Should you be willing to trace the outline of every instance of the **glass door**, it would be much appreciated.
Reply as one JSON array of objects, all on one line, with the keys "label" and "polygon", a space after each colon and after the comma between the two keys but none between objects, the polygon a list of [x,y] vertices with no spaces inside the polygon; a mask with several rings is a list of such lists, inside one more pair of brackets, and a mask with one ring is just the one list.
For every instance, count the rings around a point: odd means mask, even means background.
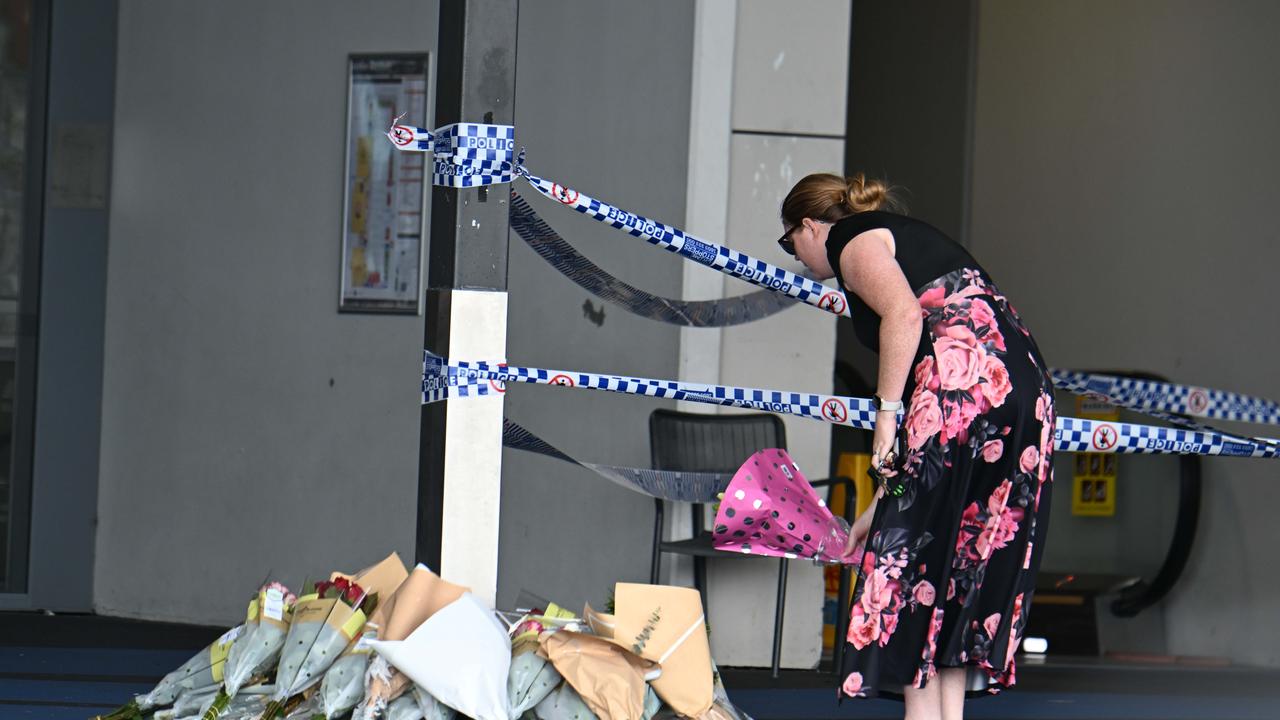
[{"label": "glass door", "polygon": [[31,0],[0,0],[0,593],[25,593],[27,588],[28,546],[30,519],[32,433],[34,417],[35,373],[40,227],[43,204],[45,57],[47,43],[38,28],[45,26],[44,10]]}]

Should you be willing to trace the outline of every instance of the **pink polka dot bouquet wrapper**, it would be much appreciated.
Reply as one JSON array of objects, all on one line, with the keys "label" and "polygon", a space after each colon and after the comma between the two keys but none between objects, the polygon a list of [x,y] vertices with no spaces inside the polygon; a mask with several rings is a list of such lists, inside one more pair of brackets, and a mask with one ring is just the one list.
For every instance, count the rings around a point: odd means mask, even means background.
[{"label": "pink polka dot bouquet wrapper", "polygon": [[753,454],[737,471],[725,491],[715,521],[712,543],[716,549],[747,554],[789,558],[810,558],[827,563],[839,563],[849,532],[826,506],[784,449],[766,449]]}]

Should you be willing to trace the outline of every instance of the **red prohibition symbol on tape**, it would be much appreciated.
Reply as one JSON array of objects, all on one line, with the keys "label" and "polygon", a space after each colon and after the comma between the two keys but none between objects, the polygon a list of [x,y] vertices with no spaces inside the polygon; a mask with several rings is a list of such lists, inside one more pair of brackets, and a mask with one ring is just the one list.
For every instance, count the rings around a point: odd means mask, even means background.
[{"label": "red prohibition symbol on tape", "polygon": [[821,410],[823,418],[829,421],[840,423],[847,421],[848,417],[848,412],[844,402],[837,398],[830,398],[823,403]]},{"label": "red prohibition symbol on tape", "polygon": [[414,133],[413,129],[407,126],[397,125],[392,128],[391,134],[391,138],[394,144],[401,147],[406,146],[412,143],[414,138]]},{"label": "red prohibition symbol on tape", "polygon": [[842,314],[845,309],[845,299],[838,292],[829,292],[820,297],[819,304],[820,308],[836,314]]},{"label": "red prohibition symbol on tape", "polygon": [[1201,415],[1207,410],[1209,402],[1206,391],[1200,388],[1194,388],[1189,392],[1187,403],[1188,409],[1192,414]]},{"label": "red prohibition symbol on tape", "polygon": [[579,195],[577,191],[553,183],[552,194],[561,204],[570,205],[576,203]]},{"label": "red prohibition symbol on tape", "polygon": [[[489,382],[492,389],[499,393],[505,393],[505,382],[503,381],[491,378]],[[507,365],[503,364],[498,366],[499,370],[504,373],[507,371]]]},{"label": "red prohibition symbol on tape", "polygon": [[571,377],[565,374],[557,374],[551,378],[549,382],[550,384],[564,387],[575,387],[575,382]]},{"label": "red prohibition symbol on tape", "polygon": [[1118,439],[1118,431],[1111,425],[1102,424],[1095,428],[1092,435],[1092,444],[1094,448],[1100,451],[1108,451],[1112,449],[1116,446]]}]

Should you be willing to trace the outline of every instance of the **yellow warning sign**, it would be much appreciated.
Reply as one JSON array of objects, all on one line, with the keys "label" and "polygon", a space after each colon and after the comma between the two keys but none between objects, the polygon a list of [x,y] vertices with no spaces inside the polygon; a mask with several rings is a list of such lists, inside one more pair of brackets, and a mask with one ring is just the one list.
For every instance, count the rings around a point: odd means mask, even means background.
[{"label": "yellow warning sign", "polygon": [[[866,453],[840,453],[836,475],[853,479],[855,486],[855,518],[869,507],[875,488],[867,472],[870,465],[870,455]],[[838,607],[840,577],[842,568],[838,565],[826,565],[824,569],[824,606],[823,647],[825,653],[833,653],[843,642],[838,643],[835,635]],[[827,505],[836,515],[844,515],[846,487],[842,484],[832,486]],[[848,590],[853,592],[853,581]]]},{"label": "yellow warning sign", "polygon": [[[1114,516],[1117,473],[1117,455],[1110,453],[1076,453],[1074,457],[1074,472],[1072,498],[1072,514],[1079,516]],[[1077,417],[1088,419],[1116,422],[1120,419],[1118,409],[1104,401],[1078,396],[1076,403]]]}]

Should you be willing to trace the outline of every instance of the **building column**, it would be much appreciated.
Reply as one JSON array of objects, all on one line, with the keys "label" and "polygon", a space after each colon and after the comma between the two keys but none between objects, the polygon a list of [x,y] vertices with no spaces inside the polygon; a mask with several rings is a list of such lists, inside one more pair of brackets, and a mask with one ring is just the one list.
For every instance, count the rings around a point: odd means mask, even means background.
[{"label": "building column", "polygon": [[[495,604],[497,583],[503,403],[501,393],[454,403],[436,403],[422,407],[416,558],[452,582],[466,586],[487,603]],[[505,186],[457,189],[433,187],[427,275],[425,349],[453,359],[505,359],[506,343],[509,188]],[[518,0],[449,0],[440,4],[435,127],[457,122],[513,124]]]}]

